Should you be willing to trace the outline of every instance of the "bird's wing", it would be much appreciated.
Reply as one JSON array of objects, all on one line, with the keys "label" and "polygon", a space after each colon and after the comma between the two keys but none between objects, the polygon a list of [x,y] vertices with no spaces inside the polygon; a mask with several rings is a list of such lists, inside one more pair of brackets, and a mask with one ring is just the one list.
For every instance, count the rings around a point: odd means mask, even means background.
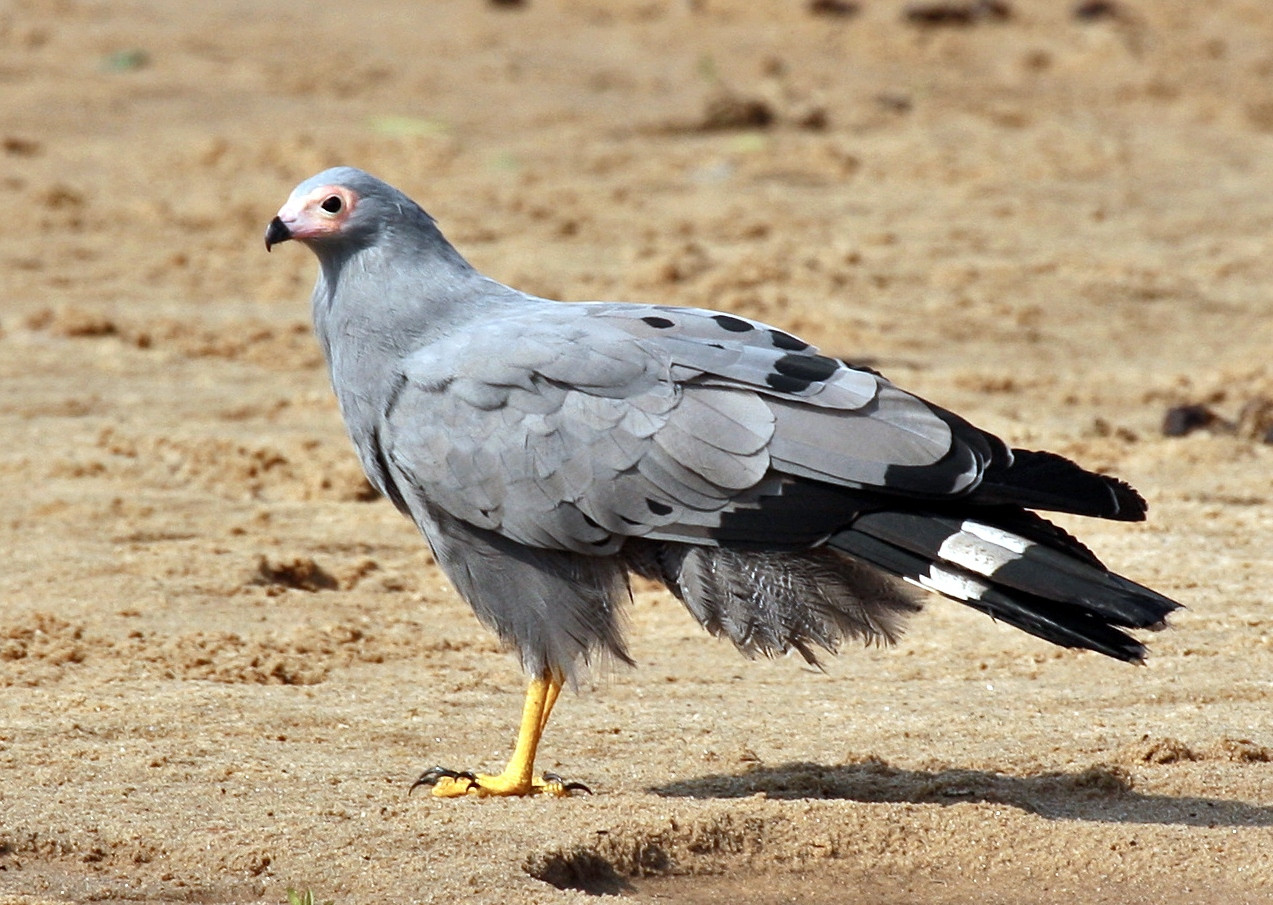
[{"label": "bird's wing", "polygon": [[941,496],[963,493],[976,485],[988,461],[1007,455],[1004,444],[956,416],[894,386],[877,373],[825,356],[805,341],[760,322],[708,310],[627,305],[599,306],[598,316],[622,325],[626,331],[656,344],[673,359],[673,378],[686,383],[746,390],[758,395],[772,413],[776,424],[768,451],[776,471],[842,486],[880,489],[906,495]]},{"label": "bird's wing", "polygon": [[529,545],[603,554],[617,549],[625,535],[710,542],[728,514],[758,508],[796,478],[813,478],[820,485],[924,498],[959,494],[975,486],[993,453],[992,438],[871,373],[829,358],[792,336],[751,321],[701,310],[606,304],[544,304],[499,317],[427,346],[404,361],[399,382],[386,404],[376,439],[391,487],[408,505],[437,505],[453,516]]}]

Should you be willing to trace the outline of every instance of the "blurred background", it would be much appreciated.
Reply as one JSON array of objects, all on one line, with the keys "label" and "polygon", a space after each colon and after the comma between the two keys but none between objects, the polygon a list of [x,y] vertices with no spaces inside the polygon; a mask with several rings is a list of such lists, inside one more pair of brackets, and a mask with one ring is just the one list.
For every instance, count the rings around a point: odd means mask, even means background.
[{"label": "blurred background", "polygon": [[[887,881],[880,897],[915,892],[916,870],[943,877],[949,902],[975,888],[945,872],[999,858],[1006,901],[1078,891],[1089,902],[1098,879],[1255,896],[1272,884],[1269,744],[1272,426],[1273,7],[1255,0],[10,0],[0,8],[0,892],[64,888],[65,898],[138,889],[157,902],[175,883],[206,901],[283,901],[282,889],[317,881],[342,900],[563,896],[521,865],[605,830],[617,851],[656,839],[686,874],[725,870],[730,844],[693,848],[702,828],[744,808],[754,872],[814,860],[811,838],[837,850],[838,872],[868,850]],[[589,784],[612,792],[525,824],[506,808],[451,812],[470,842],[448,869],[414,857],[452,839],[434,807],[399,794],[421,768],[441,758],[497,762],[510,734],[520,689],[512,666],[446,588],[413,530],[388,505],[374,503],[342,431],[307,319],[313,258],[293,244],[266,255],[264,228],[294,185],[324,167],[358,165],[406,191],[440,220],[444,233],[489,275],[531,293],[725,308],[802,333],[1016,443],[1052,449],[1138,485],[1152,504],[1147,525],[1068,525],[1118,569],[1190,606],[1139,672],[1046,648],[976,616],[934,603],[896,651],[852,651],[813,678],[791,664],[750,664],[700,634],[674,604],[642,588],[632,609],[641,667],[569,702],[546,744]],[[782,799],[788,774],[748,786],[748,770],[799,759],[831,768],[868,755],[904,768],[894,797],[831,837],[793,828]],[[1109,809],[1065,811],[1079,784],[985,788],[984,776],[1110,769]],[[742,801],[650,795],[667,774],[722,774]],[[1011,800],[1005,833],[1016,841],[1015,868],[991,837],[975,835]],[[966,809],[915,804],[945,780]],[[785,797],[858,799],[835,784]],[[660,836],[671,808],[688,834]]]}]

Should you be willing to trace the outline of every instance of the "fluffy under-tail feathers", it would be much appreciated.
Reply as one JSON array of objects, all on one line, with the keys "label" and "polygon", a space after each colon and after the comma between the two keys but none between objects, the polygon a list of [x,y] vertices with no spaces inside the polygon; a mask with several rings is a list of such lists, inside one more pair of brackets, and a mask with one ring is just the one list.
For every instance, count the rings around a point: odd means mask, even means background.
[{"label": "fluffy under-tail feathers", "polygon": [[904,617],[920,608],[910,592],[879,570],[826,547],[792,552],[769,552],[637,541],[626,549],[632,571],[665,584],[686,606],[691,613],[711,634],[730,639],[743,654],[773,656],[795,649],[811,664],[817,664],[814,646],[834,652],[845,637],[886,643],[897,639]]}]

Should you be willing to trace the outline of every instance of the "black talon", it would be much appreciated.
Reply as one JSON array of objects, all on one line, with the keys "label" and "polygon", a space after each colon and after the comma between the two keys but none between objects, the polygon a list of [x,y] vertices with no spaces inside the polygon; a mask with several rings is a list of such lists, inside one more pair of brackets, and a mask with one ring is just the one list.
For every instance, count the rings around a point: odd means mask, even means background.
[{"label": "black talon", "polygon": [[581,791],[590,795],[594,794],[588,786],[581,782],[575,781],[567,782],[558,774],[551,772],[545,772],[542,778],[547,783],[556,783],[562,786],[563,789],[569,792],[574,791]]},{"label": "black talon", "polygon": [[420,776],[410,787],[408,791],[409,796],[418,786],[435,786],[439,780],[444,778],[469,780],[470,786],[476,785],[476,777],[473,773],[466,771],[459,772],[439,766],[434,766],[424,771]]}]

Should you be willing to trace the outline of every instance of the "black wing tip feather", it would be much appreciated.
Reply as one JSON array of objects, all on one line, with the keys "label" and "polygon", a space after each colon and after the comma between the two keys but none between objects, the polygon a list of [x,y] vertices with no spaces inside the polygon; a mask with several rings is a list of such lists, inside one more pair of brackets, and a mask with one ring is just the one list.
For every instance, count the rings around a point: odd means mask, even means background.
[{"label": "black wing tip feather", "polygon": [[1102,479],[1115,498],[1117,509],[1116,513],[1106,516],[1112,519],[1126,521],[1142,521],[1146,519],[1148,510],[1148,503],[1145,499],[1132,485],[1121,479],[1106,475],[1096,475]]},{"label": "black wing tip feather", "polygon": [[1010,462],[994,462],[987,470],[976,495],[979,501],[1014,504],[1021,507],[1125,521],[1140,521],[1146,518],[1148,504],[1141,494],[1126,482],[1118,478],[1086,470],[1076,463],[1057,453],[1013,448]]}]

